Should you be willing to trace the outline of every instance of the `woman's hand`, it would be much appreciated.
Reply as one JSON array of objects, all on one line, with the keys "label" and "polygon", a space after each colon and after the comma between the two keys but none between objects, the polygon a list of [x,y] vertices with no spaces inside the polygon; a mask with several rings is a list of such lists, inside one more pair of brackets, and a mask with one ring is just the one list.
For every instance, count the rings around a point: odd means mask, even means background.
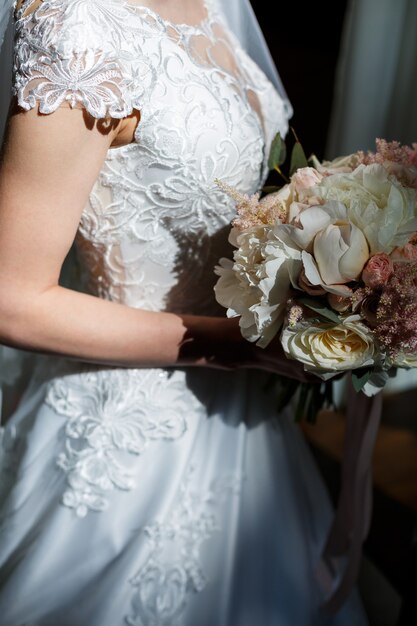
[{"label": "woman's hand", "polygon": [[261,348],[243,338],[240,331],[238,318],[228,319],[212,318],[212,323],[215,330],[212,334],[212,339],[206,340],[211,335],[206,325],[204,333],[205,341],[199,343],[195,341],[195,330],[190,334],[194,339],[184,343],[180,356],[193,355],[195,361],[195,354],[200,350],[206,365],[230,370],[244,368],[250,368],[266,370],[286,377],[295,379],[301,382],[314,383],[319,383],[323,381],[317,376],[306,372],[300,362],[287,358],[278,337],[271,341],[267,348]]},{"label": "woman's hand", "polygon": [[254,366],[290,378],[295,379],[303,383],[322,383],[322,379],[317,376],[306,371],[303,364],[293,359],[289,359],[284,352],[280,339],[276,336],[266,348],[260,348],[253,345]]}]

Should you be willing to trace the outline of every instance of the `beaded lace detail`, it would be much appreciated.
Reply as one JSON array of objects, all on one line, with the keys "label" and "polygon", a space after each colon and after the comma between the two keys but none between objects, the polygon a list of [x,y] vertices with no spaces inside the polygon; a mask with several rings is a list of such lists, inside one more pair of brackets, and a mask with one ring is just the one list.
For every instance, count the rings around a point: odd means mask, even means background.
[{"label": "beaded lace detail", "polygon": [[130,581],[135,591],[132,600],[132,612],[125,618],[128,626],[181,626],[181,618],[190,596],[194,593],[201,592],[207,584],[207,578],[200,561],[201,548],[215,533],[220,531],[219,512],[222,503],[230,502],[230,496],[239,494],[242,476],[226,476],[212,482],[208,489],[197,492],[193,490],[192,483],[194,468],[190,467],[187,475],[180,489],[175,507],[170,511],[169,519],[153,522],[144,528],[150,551],[147,560]]},{"label": "beaded lace detail", "polygon": [[165,370],[153,370],[102,368],[88,365],[82,374],[76,373],[58,377],[49,384],[45,402],[59,414],[68,418],[65,429],[65,447],[58,457],[57,464],[67,473],[68,485],[62,497],[63,504],[73,509],[79,517],[84,517],[90,511],[103,511],[108,507],[110,494],[116,490],[129,491],[137,485],[134,458],[144,453],[153,442],[178,440],[187,429],[187,415],[200,410],[195,400],[190,393],[185,395],[180,371],[171,377]]}]

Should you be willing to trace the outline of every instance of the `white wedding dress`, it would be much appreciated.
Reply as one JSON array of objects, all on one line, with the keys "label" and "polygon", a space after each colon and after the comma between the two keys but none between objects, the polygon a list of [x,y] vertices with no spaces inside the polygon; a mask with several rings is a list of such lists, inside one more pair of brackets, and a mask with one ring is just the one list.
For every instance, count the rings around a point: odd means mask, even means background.
[{"label": "white wedding dress", "polygon": [[[7,419],[3,440],[0,522],[0,623],[5,626],[361,626],[368,624],[356,591],[336,617],[326,617],[318,610],[323,598],[313,573],[333,515],[325,489],[291,412],[276,415],[274,394],[266,389],[267,375],[253,370],[230,372],[197,368],[149,369],[100,366],[52,356],[31,354],[21,397]],[[82,288],[97,296],[140,308],[209,315],[225,315],[213,299],[214,267],[220,257],[231,254],[227,239],[234,203],[214,184],[217,177],[249,194],[260,188],[266,178],[268,149],[275,132],[287,133],[288,123],[285,105],[268,80],[223,24],[214,0],[206,0],[206,18],[198,24],[172,23],[136,2],[116,0],[26,0],[16,14],[14,92],[21,107],[29,109],[39,102],[41,113],[51,113],[66,99],[97,116],[125,117],[135,108],[142,112],[133,144],[110,149],[81,218],[75,242],[83,274]]]}]

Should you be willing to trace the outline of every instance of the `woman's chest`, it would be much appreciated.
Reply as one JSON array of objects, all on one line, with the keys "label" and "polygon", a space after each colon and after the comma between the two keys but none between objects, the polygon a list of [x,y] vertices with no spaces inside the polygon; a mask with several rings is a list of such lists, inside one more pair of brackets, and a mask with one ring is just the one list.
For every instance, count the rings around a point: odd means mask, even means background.
[{"label": "woman's chest", "polygon": [[[216,61],[211,62],[206,49],[202,60],[190,51],[193,42],[174,41],[164,32],[159,33],[153,29],[152,34],[137,40],[138,53],[132,55],[131,71],[137,88],[133,101],[140,114],[140,120],[134,132],[134,140],[131,144],[110,150],[92,193],[91,200],[84,213],[83,224],[94,224],[94,237],[105,231],[107,239],[109,220],[113,223],[111,231],[117,239],[125,230],[148,241],[155,229],[180,233],[211,235],[229,224],[235,213],[233,202],[217,186],[218,179],[246,193],[253,193],[259,189],[267,173],[266,162],[270,140],[277,130],[285,131],[286,120],[279,96],[258,68],[242,55],[234,61],[238,64],[236,74],[227,72]],[[90,239],[92,232],[84,232]]]}]

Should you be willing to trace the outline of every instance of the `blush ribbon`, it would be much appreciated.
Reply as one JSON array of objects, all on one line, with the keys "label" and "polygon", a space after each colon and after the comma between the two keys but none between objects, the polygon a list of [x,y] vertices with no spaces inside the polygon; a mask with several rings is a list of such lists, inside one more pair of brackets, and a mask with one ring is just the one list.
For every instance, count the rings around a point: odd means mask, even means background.
[{"label": "blush ribbon", "polygon": [[382,412],[382,392],[378,392],[374,397],[368,397],[362,392],[356,393],[349,378],[349,391],[347,407],[345,440],[342,467],[341,488],[336,512],[317,570],[318,579],[327,597],[321,608],[326,612],[334,615],[341,607],[349,595],[357,580],[362,554],[362,545],[369,532],[372,512],[372,457]]}]

